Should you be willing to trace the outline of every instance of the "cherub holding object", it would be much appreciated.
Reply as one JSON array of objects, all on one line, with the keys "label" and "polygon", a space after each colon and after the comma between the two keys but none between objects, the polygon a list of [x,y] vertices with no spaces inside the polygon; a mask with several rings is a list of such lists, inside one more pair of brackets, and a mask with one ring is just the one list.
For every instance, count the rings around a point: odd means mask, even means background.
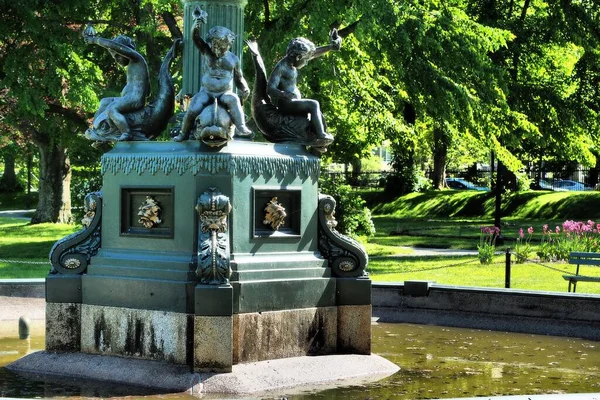
[{"label": "cherub holding object", "polygon": [[182,123],[181,133],[172,139],[176,141],[186,140],[190,134],[196,118],[206,106],[213,103],[215,98],[227,107],[233,123],[236,128],[236,137],[252,137],[253,133],[246,127],[244,114],[240,99],[233,91],[233,82],[240,92],[243,100],[247,98],[250,92],[248,85],[242,74],[241,63],[238,57],[229,50],[236,36],[230,29],[220,26],[215,26],[209,30],[206,41],[200,37],[200,25],[207,22],[207,13],[196,6],[194,13],[195,22],[192,32],[193,41],[205,58],[205,71],[202,77],[202,85],[200,91],[192,98]]},{"label": "cherub holding object", "polygon": [[330,34],[330,45],[317,47],[310,41],[304,38],[296,38],[291,40],[287,48],[285,57],[278,62],[269,78],[267,92],[271,99],[272,103],[278,107],[282,113],[294,115],[310,114],[311,123],[318,139],[331,142],[334,137],[325,131],[325,127],[320,109],[319,101],[311,99],[302,99],[297,86],[298,69],[302,68],[311,60],[321,56],[333,50],[340,50],[342,39],[334,28]]},{"label": "cherub holding object", "polygon": [[98,127],[104,120],[109,119],[121,133],[118,141],[125,141],[132,138],[129,123],[123,114],[142,109],[145,105],[146,99],[150,92],[149,74],[147,64],[143,56],[137,52],[135,43],[129,36],[119,35],[113,40],[97,37],[93,27],[88,26],[84,32],[84,38],[87,43],[96,44],[107,49],[111,55],[119,65],[126,67],[127,80],[120,97],[103,98],[100,103],[100,110],[104,110],[94,119],[94,129]]}]

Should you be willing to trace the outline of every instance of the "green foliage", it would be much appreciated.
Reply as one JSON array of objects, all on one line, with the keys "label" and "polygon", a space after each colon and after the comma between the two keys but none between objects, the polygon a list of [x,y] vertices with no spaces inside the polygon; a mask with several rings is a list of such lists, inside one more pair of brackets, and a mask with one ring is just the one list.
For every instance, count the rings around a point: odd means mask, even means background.
[{"label": "green foliage", "polygon": [[84,204],[85,196],[90,193],[100,191],[102,187],[102,177],[98,168],[74,168],[71,185],[71,189],[72,207],[76,209],[74,218],[76,222],[82,219],[85,213]]},{"label": "green foliage", "polygon": [[[141,2],[124,0],[112,0],[104,3],[73,0],[46,2],[26,0],[20,2],[6,3],[0,10],[3,22],[0,26],[0,129],[9,133],[11,140],[24,149],[28,143],[34,143],[40,151],[40,191],[46,207],[55,210],[63,209],[60,204],[47,207],[56,198],[44,191],[60,192],[70,170],[69,159],[76,165],[87,166],[98,162],[101,152],[89,148],[89,141],[81,137],[97,107],[100,98],[118,95],[125,84],[125,74],[104,49],[86,44],[81,35],[86,23],[93,23],[100,36],[112,38],[120,34],[130,35],[137,43],[137,49],[146,56],[151,76],[157,75],[162,57],[172,43],[172,38],[163,20],[163,13],[181,14],[180,2],[175,0],[149,0]],[[41,211],[45,220],[50,212]],[[54,187],[49,191],[50,181]],[[5,145],[0,139],[0,148]]]},{"label": "green foliage", "polygon": [[484,265],[488,265],[492,263],[494,255],[496,248],[496,240],[500,234],[500,228],[493,226],[489,227],[481,226],[480,229],[480,236],[479,245],[477,246],[478,252],[478,256],[480,263]]},{"label": "green foliage", "polygon": [[28,209],[33,207],[37,204],[38,200],[38,192],[32,192],[28,195],[27,193],[21,192],[11,192],[9,193],[0,193],[0,210],[21,210]]},{"label": "green foliage", "polygon": [[516,256],[516,263],[522,263],[526,262],[533,250],[531,243],[531,241],[534,230],[532,226],[527,229],[529,230],[526,237],[522,228],[519,229],[519,235],[516,240],[514,248],[514,252]]},{"label": "green foliage", "polygon": [[364,200],[350,186],[343,183],[341,178],[334,175],[329,177],[320,179],[319,185],[321,193],[332,196],[336,201],[336,205],[335,216],[338,223],[337,230],[351,236],[364,236],[368,237],[375,234],[375,227],[372,220],[371,213]]}]

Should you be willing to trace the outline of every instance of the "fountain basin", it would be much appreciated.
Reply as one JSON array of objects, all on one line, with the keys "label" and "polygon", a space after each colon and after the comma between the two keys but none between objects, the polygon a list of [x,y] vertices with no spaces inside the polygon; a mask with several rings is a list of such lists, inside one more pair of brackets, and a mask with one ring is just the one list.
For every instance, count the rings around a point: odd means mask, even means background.
[{"label": "fountain basin", "polygon": [[30,377],[38,375],[93,380],[151,388],[161,392],[187,392],[192,394],[221,393],[236,395],[264,393],[291,389],[300,387],[304,390],[316,387],[328,387],[362,384],[379,380],[395,373],[400,369],[397,365],[377,355],[338,355],[297,357],[234,365],[231,373],[193,373],[188,366],[162,362],[101,355],[94,355],[79,353],[50,353],[43,350],[30,354],[10,364],[6,368],[14,372]]}]

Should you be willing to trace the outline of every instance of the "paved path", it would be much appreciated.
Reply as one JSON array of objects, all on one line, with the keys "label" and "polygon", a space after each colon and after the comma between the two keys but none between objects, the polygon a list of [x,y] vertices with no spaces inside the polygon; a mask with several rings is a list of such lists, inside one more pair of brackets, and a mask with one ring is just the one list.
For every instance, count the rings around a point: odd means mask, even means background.
[{"label": "paved path", "polygon": [[373,259],[391,257],[409,257],[432,256],[478,256],[478,250],[468,250],[446,249],[425,248],[421,248],[404,246],[399,246],[398,249],[402,251],[402,253],[386,256],[377,256],[370,257],[368,258]]},{"label": "paved path", "polygon": [[0,217],[16,218],[27,219],[31,219],[31,215],[30,214],[35,211],[35,209],[31,209],[29,210],[10,210],[0,211]]}]

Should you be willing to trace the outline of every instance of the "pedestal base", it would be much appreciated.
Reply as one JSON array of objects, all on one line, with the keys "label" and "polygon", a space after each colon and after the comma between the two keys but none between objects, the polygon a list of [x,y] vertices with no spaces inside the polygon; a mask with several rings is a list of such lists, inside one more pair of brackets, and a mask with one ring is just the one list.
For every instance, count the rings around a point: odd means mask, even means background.
[{"label": "pedestal base", "polygon": [[282,358],[311,355],[336,354],[337,341],[337,307],[324,307],[255,313],[234,314],[233,353],[234,364]]},{"label": "pedestal base", "polygon": [[143,310],[114,307],[98,306],[83,304],[81,312],[81,351],[85,353],[96,354],[117,355],[152,360],[165,361],[178,364],[190,364],[192,352],[192,344],[193,316],[188,314],[149,310]]}]

